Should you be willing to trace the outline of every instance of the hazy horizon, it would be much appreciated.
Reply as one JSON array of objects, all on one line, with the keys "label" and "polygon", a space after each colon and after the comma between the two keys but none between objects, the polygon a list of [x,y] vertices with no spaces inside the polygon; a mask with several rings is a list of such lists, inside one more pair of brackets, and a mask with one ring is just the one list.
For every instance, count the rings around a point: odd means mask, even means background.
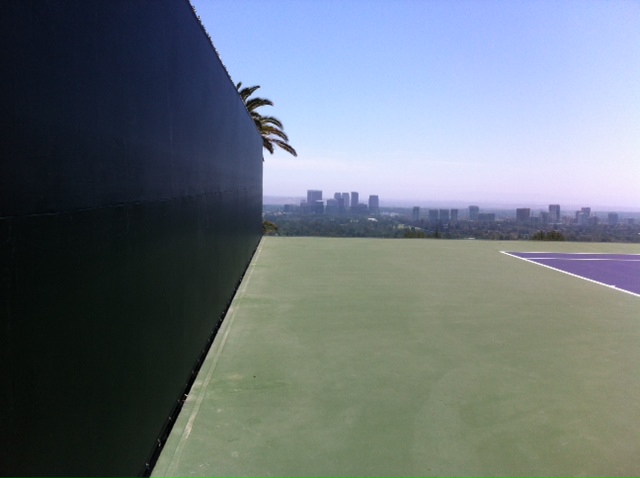
[{"label": "hazy horizon", "polygon": [[[584,207],[590,207],[593,211],[602,212],[615,212],[640,213],[640,207],[619,205],[612,205],[592,203],[569,203],[547,202],[528,202],[524,201],[506,202],[483,201],[459,199],[435,199],[387,198],[379,196],[380,207],[401,207],[408,208],[417,206],[427,208],[431,207],[454,208],[465,209],[472,205],[477,206],[481,209],[505,209],[530,208],[534,210],[548,210],[549,204],[559,204],[563,215],[568,215]],[[292,195],[263,195],[263,204],[268,205],[279,205],[290,204],[299,205],[300,201],[306,200],[306,190],[304,194]],[[360,195],[360,202],[367,204],[369,194],[359,191]],[[334,191],[329,194],[323,190],[323,200],[333,198]]]},{"label": "hazy horizon", "polygon": [[275,105],[260,112],[280,118],[300,157],[264,153],[264,195],[302,197],[308,189],[322,189],[331,197],[335,191],[359,191],[362,195],[378,194],[381,199],[432,202],[455,201],[498,204],[562,204],[640,211],[640,2],[629,0],[609,1],[555,1],[460,0],[404,1],[216,0],[191,0],[233,81],[262,87],[257,93],[274,101]]}]

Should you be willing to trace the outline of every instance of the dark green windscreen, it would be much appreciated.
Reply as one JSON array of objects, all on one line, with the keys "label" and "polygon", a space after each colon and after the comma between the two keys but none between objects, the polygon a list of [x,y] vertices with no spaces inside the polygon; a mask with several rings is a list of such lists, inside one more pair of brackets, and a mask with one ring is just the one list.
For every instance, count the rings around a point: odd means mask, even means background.
[{"label": "dark green windscreen", "polygon": [[218,325],[261,237],[262,157],[260,138],[231,81],[186,0],[93,0],[28,2],[17,0],[0,4],[0,33],[3,73],[0,77],[0,302],[0,475],[133,475],[143,473],[171,412],[179,401],[193,369]]}]

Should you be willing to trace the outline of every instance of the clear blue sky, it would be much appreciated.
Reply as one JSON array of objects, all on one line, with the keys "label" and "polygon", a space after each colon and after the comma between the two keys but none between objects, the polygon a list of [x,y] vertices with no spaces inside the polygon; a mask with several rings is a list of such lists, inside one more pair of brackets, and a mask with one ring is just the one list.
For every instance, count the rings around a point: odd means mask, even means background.
[{"label": "clear blue sky", "polygon": [[528,205],[549,204],[640,209],[640,1],[540,0],[385,0],[191,0],[234,82],[261,86],[259,93],[275,102],[275,107],[262,110],[281,119],[299,158],[280,152],[270,156],[265,150],[264,194],[280,196],[304,196],[307,189],[322,189],[328,198],[336,191],[359,191],[362,198],[377,193],[384,204],[399,198],[419,202],[464,201],[481,205],[502,203]]}]

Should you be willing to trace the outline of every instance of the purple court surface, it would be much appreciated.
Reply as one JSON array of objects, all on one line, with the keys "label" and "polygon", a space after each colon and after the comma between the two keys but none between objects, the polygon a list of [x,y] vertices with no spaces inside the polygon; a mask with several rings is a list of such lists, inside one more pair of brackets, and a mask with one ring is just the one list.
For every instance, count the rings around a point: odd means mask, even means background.
[{"label": "purple court surface", "polygon": [[640,254],[606,254],[580,253],[573,254],[569,253],[519,252],[504,252],[506,254],[572,275],[594,282],[621,290],[640,297]]}]

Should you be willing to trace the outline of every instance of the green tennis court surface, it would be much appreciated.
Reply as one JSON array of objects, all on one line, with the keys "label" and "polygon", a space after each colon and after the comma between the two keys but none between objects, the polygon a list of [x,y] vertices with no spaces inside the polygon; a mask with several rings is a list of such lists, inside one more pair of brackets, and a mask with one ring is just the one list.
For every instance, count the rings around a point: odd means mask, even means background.
[{"label": "green tennis court surface", "polygon": [[639,245],[608,244],[304,238],[264,238],[156,466],[153,476],[211,476],[486,475],[640,475],[640,298],[501,254],[500,250],[629,254],[640,253]]}]

